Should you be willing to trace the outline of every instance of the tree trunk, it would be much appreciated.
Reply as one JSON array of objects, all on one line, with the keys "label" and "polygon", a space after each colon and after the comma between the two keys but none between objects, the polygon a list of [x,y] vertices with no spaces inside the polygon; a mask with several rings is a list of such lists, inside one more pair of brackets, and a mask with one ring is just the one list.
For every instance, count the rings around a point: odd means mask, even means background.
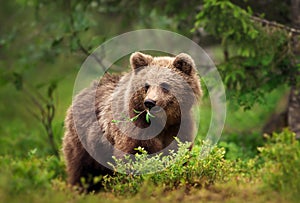
[{"label": "tree trunk", "polygon": [[296,133],[296,136],[299,140],[300,136],[300,88],[295,86],[294,85],[291,89],[289,98],[288,107],[288,124],[291,130]]},{"label": "tree trunk", "polygon": [[291,0],[291,18],[293,26],[297,27],[295,28],[300,28],[300,0]]},{"label": "tree trunk", "polygon": [[[288,124],[291,130],[296,133],[296,136],[299,140],[300,136],[300,91],[299,84],[295,84],[295,85],[291,87],[288,105]],[[300,0],[291,0],[291,14],[293,27],[298,28],[300,28]],[[295,54],[299,54],[298,45],[299,42],[297,36],[294,36],[293,41],[293,47]],[[300,61],[294,61],[295,65]]]},{"label": "tree trunk", "polygon": [[[286,110],[280,114],[275,114],[271,116],[271,117],[263,129],[263,132],[269,134],[275,131],[281,131],[285,127],[289,127],[291,131],[296,132],[296,138],[300,140],[300,84],[294,84],[291,88],[289,96]],[[291,0],[291,18],[293,27],[299,29],[300,27],[300,0]],[[300,44],[298,36],[294,35],[292,41],[293,39],[293,51],[296,55],[300,55]],[[295,68],[299,61],[294,61]]]}]

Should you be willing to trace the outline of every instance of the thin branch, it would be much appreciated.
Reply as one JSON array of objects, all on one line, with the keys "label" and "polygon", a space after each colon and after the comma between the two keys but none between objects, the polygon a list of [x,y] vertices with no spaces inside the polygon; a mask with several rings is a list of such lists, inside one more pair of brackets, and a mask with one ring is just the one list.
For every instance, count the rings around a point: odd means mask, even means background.
[{"label": "thin branch", "polygon": [[74,25],[75,24],[74,19],[72,13],[73,9],[72,8],[71,1],[70,0],[66,1],[67,11],[68,9],[68,15],[70,19],[70,25],[72,29],[72,38],[73,36],[76,40],[76,42],[80,49],[87,57],[92,56],[101,67],[104,72],[106,69],[106,68],[102,62],[102,59],[101,59],[93,53],[90,53],[82,44],[79,37],[78,36],[78,32],[75,30]]},{"label": "thin branch", "polygon": [[[47,102],[47,101],[42,94],[38,91],[37,92],[37,88],[32,86],[31,84],[26,81],[23,81],[24,86],[23,84],[24,89],[29,93],[32,92],[34,92],[38,101],[39,98],[41,101],[42,102]],[[34,95],[32,94],[31,94],[32,96]]]},{"label": "thin branch", "polygon": [[49,95],[49,100],[48,100],[44,97],[37,91],[31,92],[28,88],[24,86],[23,89],[24,92],[27,97],[27,99],[33,103],[33,104],[39,111],[36,112],[27,107],[26,107],[29,113],[36,119],[41,122],[42,125],[46,131],[52,150],[55,156],[59,157],[58,149],[55,143],[53,129],[53,120],[55,115],[55,111],[56,109],[54,103],[53,105],[54,100],[53,95]]},{"label": "thin branch", "polygon": [[40,116],[29,108],[27,106],[26,109],[33,117],[39,121],[43,119],[40,117],[38,117]]},{"label": "thin branch", "polygon": [[260,18],[255,16],[251,16],[250,19],[256,22],[258,22],[262,24],[263,25],[265,25],[279,28],[287,31],[294,35],[300,35],[300,29],[298,29],[287,26],[284,25],[273,21],[269,21],[265,19]]},{"label": "thin branch", "polygon": [[102,62],[102,60],[93,53],[91,53],[86,49],[84,48],[77,36],[78,35],[72,35],[77,38],[77,43],[81,51],[88,57],[88,56],[92,56],[101,67],[104,72],[106,68]]},{"label": "thin branch", "polygon": [[25,95],[27,95],[33,104],[37,106],[36,107],[40,110],[40,112],[43,116],[45,113],[44,109],[42,105],[38,100],[28,89],[24,87],[23,89],[25,93]]}]

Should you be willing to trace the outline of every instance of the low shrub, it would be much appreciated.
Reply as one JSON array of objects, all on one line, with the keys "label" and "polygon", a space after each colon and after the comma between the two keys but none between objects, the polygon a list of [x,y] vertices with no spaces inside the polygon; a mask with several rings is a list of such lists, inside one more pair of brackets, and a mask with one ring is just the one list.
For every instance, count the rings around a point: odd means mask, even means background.
[{"label": "low shrub", "polygon": [[280,133],[275,133],[271,136],[266,136],[267,142],[264,146],[259,148],[260,153],[260,157],[264,162],[263,166],[261,170],[261,176],[264,182],[265,186],[277,191],[286,196],[294,198],[300,198],[300,169],[300,145],[299,141],[295,137],[295,133],[291,132],[287,129]]},{"label": "low shrub", "polygon": [[15,159],[9,156],[0,156],[0,163],[1,166],[0,171],[0,190],[10,194],[28,193],[32,193],[37,191],[45,191],[51,188],[51,181],[56,178],[65,179],[64,166],[61,160],[54,156],[50,156],[43,158],[39,158],[35,155],[37,150],[31,150],[26,158],[20,159]]},{"label": "low shrub", "polygon": [[[140,152],[135,155],[135,160],[133,160],[128,157],[124,160],[116,160],[115,171],[120,171],[123,173],[116,173],[115,176],[103,176],[104,186],[107,191],[113,191],[114,193],[122,195],[127,194],[134,194],[140,191],[140,190],[145,183],[149,186],[151,185],[155,187],[160,186],[164,190],[172,190],[181,187],[200,187],[207,186],[217,181],[226,181],[231,173],[233,172],[232,163],[224,159],[225,152],[223,148],[218,148],[214,147],[211,152],[206,156],[201,156],[203,153],[202,149],[209,146],[204,143],[202,146],[194,146],[192,150],[189,150],[190,143],[179,143],[179,149],[177,152],[171,151],[170,155],[164,156],[161,154],[148,158],[146,151],[141,148],[136,149]],[[149,173],[152,171],[160,171],[155,173]]]}]

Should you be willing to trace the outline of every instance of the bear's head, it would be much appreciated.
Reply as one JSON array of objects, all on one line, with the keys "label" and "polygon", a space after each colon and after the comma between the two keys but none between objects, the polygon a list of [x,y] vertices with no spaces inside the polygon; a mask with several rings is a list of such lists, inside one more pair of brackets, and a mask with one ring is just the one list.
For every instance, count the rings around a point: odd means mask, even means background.
[{"label": "bear's head", "polygon": [[[193,105],[198,101],[202,94],[199,80],[193,59],[189,55],[182,53],[174,57],[155,57],[138,52],[134,52],[130,58],[130,64],[132,69],[131,86],[133,93],[129,103],[129,113],[131,118],[139,112],[146,110],[148,110],[155,116],[155,120],[159,119],[163,113],[166,117],[166,125],[172,125],[177,124],[181,119],[182,114],[189,113]],[[141,127],[147,127],[147,123],[145,123],[144,114],[135,122]]]}]

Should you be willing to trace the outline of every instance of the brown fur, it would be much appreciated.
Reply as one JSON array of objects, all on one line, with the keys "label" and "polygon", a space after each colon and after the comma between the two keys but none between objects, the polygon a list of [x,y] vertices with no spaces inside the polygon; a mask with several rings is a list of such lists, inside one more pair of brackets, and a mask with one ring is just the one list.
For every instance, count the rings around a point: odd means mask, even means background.
[{"label": "brown fur", "polygon": [[[143,147],[151,154],[158,152],[173,144],[173,136],[177,136],[183,141],[193,141],[194,135],[194,126],[191,109],[202,94],[198,76],[196,73],[195,65],[191,57],[186,54],[180,54],[175,57],[154,57],[137,52],[131,55],[130,61],[132,72],[117,76],[115,75],[106,74],[99,82],[95,82],[91,87],[85,89],[76,96],[71,107],[68,110],[65,121],[66,129],[63,141],[63,151],[66,161],[68,178],[70,185],[80,185],[81,176],[87,179],[99,175],[109,174],[110,170],[98,163],[95,159],[100,160],[107,160],[113,155],[121,159],[125,153],[135,154],[134,148],[139,146]],[[122,115],[126,114],[131,118],[137,115],[133,110],[143,111],[145,108],[143,101],[148,98],[156,101],[158,106],[164,109],[167,117],[165,125],[157,136],[145,139],[152,131],[147,132],[147,128],[151,125],[145,121],[146,113],[141,114],[135,122],[131,123],[121,123],[120,125],[110,122],[114,119],[121,119]],[[162,126],[159,112],[155,119],[151,120],[154,126]],[[192,91],[192,93],[185,89],[179,78],[182,78],[188,84]],[[89,186],[88,191],[98,189],[99,185],[94,185],[88,181]],[[96,153],[101,149],[105,149],[108,153],[102,154]],[[162,83],[168,83],[168,88],[161,87]],[[96,115],[96,121],[91,120],[92,115]],[[87,146],[91,151],[88,152],[83,146]],[[149,88],[145,89],[145,83],[149,84]],[[74,113],[78,119],[74,122]],[[176,97],[170,93],[175,91]],[[110,143],[115,148],[109,148]],[[80,131],[81,138],[77,135]],[[90,108],[92,104],[96,108]],[[171,146],[172,149],[177,146]]]}]

